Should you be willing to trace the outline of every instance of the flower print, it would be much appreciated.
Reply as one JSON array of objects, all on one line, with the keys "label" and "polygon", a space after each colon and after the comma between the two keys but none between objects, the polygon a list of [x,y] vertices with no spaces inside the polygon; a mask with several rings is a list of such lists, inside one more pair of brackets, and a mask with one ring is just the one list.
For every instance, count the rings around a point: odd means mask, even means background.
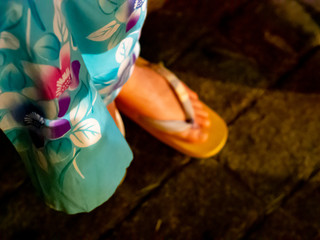
[{"label": "flower print", "polygon": [[77,88],[79,84],[79,77],[80,65],[79,61],[73,61],[70,65],[70,47],[66,43],[60,50],[60,68],[52,66],[25,62],[22,64],[25,72],[35,83],[36,87],[32,87],[24,88],[20,93],[16,92],[7,92],[0,94],[0,114],[1,112],[0,126],[3,130],[7,130],[21,128],[27,128],[30,136],[35,146],[39,148],[43,147],[47,139],[51,140],[61,138],[71,129],[71,125],[69,121],[62,118],[67,112],[69,108],[71,100],[67,90],[73,90]]},{"label": "flower print", "polygon": [[44,125],[45,122],[43,117],[42,117],[38,114],[34,112],[30,112],[32,113],[25,115],[24,120],[24,121],[26,124],[27,125],[33,125],[39,128]]},{"label": "flower print", "polygon": [[23,14],[24,7],[23,4],[17,3],[14,1],[0,1],[0,16],[2,16],[0,24],[0,32],[11,28],[15,26],[21,21]]},{"label": "flower print", "polygon": [[[0,95],[0,111],[6,111],[6,113],[0,122],[0,126],[3,130],[7,130],[21,128],[27,128],[30,136],[34,145],[38,148],[44,147],[46,139],[57,139],[63,137],[71,129],[71,125],[69,121],[65,119],[49,120],[47,119],[43,106],[44,106],[43,101],[36,101],[25,96],[17,92],[6,92]],[[62,115],[61,113],[61,109],[59,109],[58,115]]]},{"label": "flower print", "polygon": [[118,5],[119,3],[112,2],[109,0],[99,0],[99,4],[100,8],[104,13],[108,15],[114,12],[115,19],[108,23],[104,26],[89,34],[87,38],[92,41],[99,41],[97,42],[105,41],[109,39],[108,49],[112,49],[125,37],[126,33],[130,31],[138,22],[140,18],[142,12],[145,12],[145,0],[133,0],[125,1],[122,5]]},{"label": "flower print", "polygon": [[141,13],[141,6],[143,5],[144,1],[145,0],[128,0],[130,1],[126,1],[118,10],[115,15],[117,19],[121,22],[126,23],[126,32],[130,31],[137,23],[140,17]]},{"label": "flower print", "polygon": [[70,70],[68,67],[65,72],[63,74],[59,79],[56,84],[57,89],[56,90],[56,97],[59,97],[71,84],[71,77]]},{"label": "flower print", "polygon": [[[73,90],[77,88],[79,84],[79,77],[80,65],[79,61],[73,61],[70,65],[70,48],[69,44],[65,44],[60,51],[60,68],[48,65],[36,64],[27,62],[23,62],[23,67],[25,72],[35,83],[38,88],[37,92],[41,95],[40,98],[48,100],[58,99],[59,110],[58,117],[64,116],[67,111],[70,104],[70,96],[66,90]],[[48,114],[48,118],[52,119],[58,116],[52,116]]]},{"label": "flower print", "polygon": [[132,5],[134,9],[138,9],[139,8],[144,4],[145,0],[129,0],[129,1],[131,5],[131,7]]},{"label": "flower print", "polygon": [[139,11],[134,11],[130,16],[126,25],[126,32],[129,32],[137,23],[140,17],[141,11],[137,10]]},{"label": "flower print", "polygon": [[134,64],[136,60],[136,56],[133,53],[131,57],[127,57],[121,64],[118,73],[118,80],[114,86],[112,87],[112,91],[113,91],[123,86],[132,74],[134,68]]},{"label": "flower print", "polygon": [[58,99],[58,104],[59,108],[58,115],[56,116],[60,117],[63,117],[66,113],[70,105],[71,100],[70,97],[68,93],[63,93]]},{"label": "flower print", "polygon": [[144,4],[145,0],[129,0],[129,17],[127,21],[126,28],[126,32],[130,31],[137,23],[139,20],[141,13],[141,6]]},{"label": "flower print", "polygon": [[42,98],[47,100],[51,100],[60,97],[67,89],[74,90],[79,84],[79,72],[80,64],[78,61],[74,61],[70,65],[70,47],[67,42],[61,49],[59,54],[60,56],[60,68],[48,65],[29,63],[31,62],[23,62],[23,67],[25,72],[36,84],[42,94]]}]

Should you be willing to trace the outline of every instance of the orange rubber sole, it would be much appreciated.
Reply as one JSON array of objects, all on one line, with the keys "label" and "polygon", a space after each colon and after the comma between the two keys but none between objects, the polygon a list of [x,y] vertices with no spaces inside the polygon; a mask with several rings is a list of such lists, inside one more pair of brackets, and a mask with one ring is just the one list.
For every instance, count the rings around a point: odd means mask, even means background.
[{"label": "orange rubber sole", "polygon": [[135,122],[152,135],[158,139],[162,142],[179,151],[180,152],[192,157],[199,158],[207,158],[211,157],[215,155],[223,148],[226,143],[228,135],[228,129],[226,124],[224,120],[220,116],[207,106],[204,103],[203,106],[204,110],[208,112],[209,115],[210,125],[207,129],[206,127],[205,130],[208,134],[208,139],[204,142],[199,143],[195,143],[189,142],[175,136],[155,129],[149,126],[144,125],[139,121],[139,117],[135,114],[128,111],[121,111],[127,116]]}]

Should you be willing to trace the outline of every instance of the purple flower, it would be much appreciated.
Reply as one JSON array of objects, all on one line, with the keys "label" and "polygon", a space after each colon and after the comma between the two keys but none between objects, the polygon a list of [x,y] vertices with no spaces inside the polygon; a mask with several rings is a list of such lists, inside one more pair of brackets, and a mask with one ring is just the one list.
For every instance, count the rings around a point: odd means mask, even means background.
[{"label": "purple flower", "polygon": [[[0,95],[0,100],[4,104],[0,104],[0,111],[3,105],[8,113],[7,113],[5,130],[20,127],[26,127],[32,140],[36,147],[40,148],[44,146],[47,139],[53,140],[63,137],[71,128],[70,122],[66,119],[62,118],[68,111],[71,101],[69,91],[75,90],[79,84],[79,77],[80,65],[79,61],[73,61],[70,65],[70,59],[68,56],[67,46],[63,51],[67,57],[62,57],[61,70],[52,66],[31,64],[25,64],[29,77],[42,82],[45,86],[41,85],[40,86],[47,90],[39,92],[39,90],[33,87],[25,89],[20,93],[16,92],[6,92]],[[51,94],[53,89],[55,90],[55,94]],[[68,70],[68,66],[70,66],[71,71]],[[41,71],[37,72],[36,73],[36,69]],[[45,72],[46,69],[51,71]]]},{"label": "purple flower", "polygon": [[139,20],[141,13],[141,9],[140,9],[143,4],[144,4],[145,0],[129,0],[129,17],[127,21],[126,28],[126,32],[130,31],[137,23]]},{"label": "purple flower", "polygon": [[[51,139],[51,140],[60,138],[64,136],[71,128],[71,126],[68,120],[62,118],[55,120],[47,120],[44,112],[39,105],[32,101],[25,99],[26,101],[12,110],[13,119],[21,125],[27,128],[30,136],[33,142],[38,149],[44,146],[46,139]],[[67,106],[63,104],[63,108],[60,109],[58,115],[61,115],[61,109],[64,111],[70,105],[70,101],[65,102]]]}]

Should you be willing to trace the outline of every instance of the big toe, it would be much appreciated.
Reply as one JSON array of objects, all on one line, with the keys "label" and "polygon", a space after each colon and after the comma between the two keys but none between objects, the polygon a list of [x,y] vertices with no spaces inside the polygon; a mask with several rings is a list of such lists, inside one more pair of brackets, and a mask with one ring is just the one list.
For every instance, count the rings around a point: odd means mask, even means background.
[{"label": "big toe", "polygon": [[185,131],[178,134],[180,137],[189,142],[194,143],[198,143],[205,142],[208,138],[208,133],[204,131],[204,129],[200,127],[197,127],[193,128],[193,127]]},{"label": "big toe", "polygon": [[203,142],[207,140],[208,138],[208,133],[204,132],[202,128],[198,128],[194,129],[190,129],[189,136],[188,135],[188,140],[191,142]]}]

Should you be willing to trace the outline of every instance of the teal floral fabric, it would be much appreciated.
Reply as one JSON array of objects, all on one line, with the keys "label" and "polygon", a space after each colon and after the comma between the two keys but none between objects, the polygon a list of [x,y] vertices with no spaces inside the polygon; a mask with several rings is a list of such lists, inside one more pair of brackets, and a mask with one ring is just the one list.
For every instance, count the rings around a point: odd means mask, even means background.
[{"label": "teal floral fabric", "polygon": [[146,13],[146,1],[139,0],[0,0],[0,126],[19,153],[35,186],[50,207],[71,214],[90,211],[110,198],[123,178],[132,158],[132,152],[106,109],[106,105],[112,101],[132,72],[134,63],[139,54],[139,45],[138,41]]}]

